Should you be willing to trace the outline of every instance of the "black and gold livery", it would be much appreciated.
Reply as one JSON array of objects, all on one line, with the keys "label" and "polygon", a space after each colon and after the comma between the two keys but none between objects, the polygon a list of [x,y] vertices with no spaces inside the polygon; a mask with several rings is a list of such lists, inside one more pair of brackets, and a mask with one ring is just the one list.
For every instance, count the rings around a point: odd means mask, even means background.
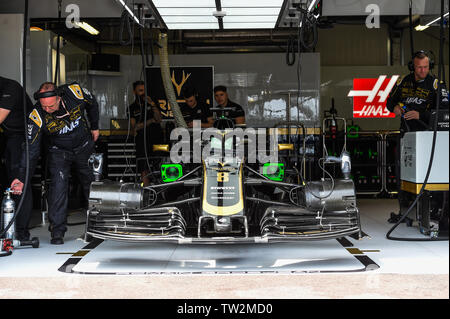
[{"label": "black and gold livery", "polygon": [[[105,181],[92,182],[87,220],[87,236],[103,239],[143,242],[174,242],[182,244],[201,243],[263,243],[287,241],[332,239],[354,234],[362,234],[353,181],[349,178],[314,181],[302,181],[298,171],[289,166],[295,160],[278,157],[280,163],[270,166],[275,170],[283,169],[283,173],[264,170],[266,163],[249,161],[246,156],[252,143],[252,136],[245,139],[233,135],[232,130],[217,130],[210,139],[201,136],[202,163],[183,162],[166,164],[161,167],[161,182],[145,187],[135,184]],[[292,153],[299,154],[299,145],[291,145]],[[239,146],[244,146],[245,152],[239,152]],[[166,178],[171,170],[170,181]],[[277,149],[279,145],[271,145]]]},{"label": "black and gold livery", "polygon": [[217,216],[227,216],[242,213],[244,209],[243,196],[242,163],[238,159],[234,159],[231,161],[220,161],[209,158],[204,163],[204,171],[203,196],[202,208],[204,213],[207,214]]},{"label": "black and gold livery", "polygon": [[245,234],[245,226],[246,220],[244,202],[243,165],[243,161],[237,158],[228,159],[209,157],[203,163],[203,172],[204,176],[203,180],[202,201],[201,207],[202,213],[199,219],[199,229],[200,235],[209,233],[216,234]]}]

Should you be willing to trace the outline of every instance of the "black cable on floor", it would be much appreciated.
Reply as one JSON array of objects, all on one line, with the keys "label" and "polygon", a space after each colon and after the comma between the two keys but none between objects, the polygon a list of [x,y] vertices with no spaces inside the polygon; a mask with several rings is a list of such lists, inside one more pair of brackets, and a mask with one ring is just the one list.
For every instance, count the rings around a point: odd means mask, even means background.
[{"label": "black cable on floor", "polygon": [[1,257],[6,257],[11,255],[12,253],[11,249],[10,251],[9,251],[5,253],[1,253],[0,256]]}]

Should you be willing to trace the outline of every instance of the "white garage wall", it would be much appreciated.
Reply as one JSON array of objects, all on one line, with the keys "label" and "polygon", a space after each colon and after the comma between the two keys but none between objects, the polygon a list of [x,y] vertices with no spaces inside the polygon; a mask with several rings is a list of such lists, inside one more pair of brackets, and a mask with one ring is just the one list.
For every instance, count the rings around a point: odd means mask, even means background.
[{"label": "white garage wall", "polygon": [[[284,54],[243,54],[229,55],[225,61],[225,55],[200,55],[180,56],[174,55],[169,57],[170,65],[215,65],[215,85],[222,84],[229,86],[230,98],[245,107],[251,125],[263,124],[272,125],[280,119],[270,113],[260,111],[261,103],[253,103],[252,99],[266,104],[266,108],[285,109],[287,102],[287,94],[275,93],[284,90],[293,90],[291,102],[293,109],[291,114],[293,120],[297,120],[296,99],[297,80],[296,75],[296,68],[286,66]],[[352,82],[354,78],[376,78],[380,75],[403,75],[408,72],[405,66],[372,66],[322,66],[318,72],[318,66],[314,66],[314,71],[306,72],[303,67],[301,88],[304,93],[302,101],[306,107],[313,108],[308,125],[313,126],[320,125],[323,112],[331,107],[331,99],[334,98],[338,115],[358,125],[364,130],[397,130],[399,126],[399,119],[353,119],[353,99],[346,96],[352,88]],[[100,105],[102,117],[101,124],[101,129],[109,129],[109,118],[126,118],[126,108],[133,100],[131,89],[133,81],[141,79],[141,60],[139,56],[121,56],[122,77],[100,76],[86,76],[81,69],[77,78],[68,76],[68,80],[76,80],[89,88],[96,95]],[[318,57],[313,59],[313,54],[308,59],[304,53],[303,64],[319,63]],[[77,64],[86,67],[86,55],[77,54]],[[284,118],[287,114],[283,111],[278,113]],[[265,86],[264,79],[269,82],[270,86]],[[446,72],[447,83],[450,72]],[[320,92],[315,89],[316,84],[320,88]],[[239,73],[239,69],[248,71]],[[267,120],[273,115],[273,120]],[[273,74],[269,81],[269,74]],[[312,107],[308,102],[313,102]],[[265,93],[271,91],[270,95]],[[156,56],[156,66],[158,61]],[[252,59],[256,60],[250,63]]]},{"label": "white garage wall", "polygon": [[23,14],[0,14],[0,41],[1,45],[0,56],[0,75],[4,77],[12,79],[22,83],[22,52],[23,30]]},{"label": "white garage wall", "polygon": [[[285,54],[275,53],[271,54],[228,54],[194,55],[171,55],[169,59],[171,66],[215,66],[214,85],[226,85],[231,100],[242,105],[246,113],[248,125],[261,127],[270,126],[286,118],[286,110],[288,102],[288,96],[287,91],[293,91],[291,95],[291,120],[301,119],[309,126],[317,126],[319,119],[319,113],[320,97],[319,93],[320,83],[320,56],[316,53],[310,53],[302,54],[301,63],[301,93],[300,106],[297,110],[296,94],[298,85],[296,66],[286,66]],[[118,77],[106,76],[87,76],[87,86],[96,96],[100,106],[101,118],[100,129],[109,129],[109,118],[126,118],[126,108],[134,99],[131,91],[133,82],[143,78],[141,74],[142,64],[140,56],[121,56],[121,66],[122,76]],[[83,77],[68,77],[68,81],[76,79],[83,82]],[[159,65],[158,57],[155,57],[155,65]],[[279,112],[271,112],[270,109],[278,109]]]}]

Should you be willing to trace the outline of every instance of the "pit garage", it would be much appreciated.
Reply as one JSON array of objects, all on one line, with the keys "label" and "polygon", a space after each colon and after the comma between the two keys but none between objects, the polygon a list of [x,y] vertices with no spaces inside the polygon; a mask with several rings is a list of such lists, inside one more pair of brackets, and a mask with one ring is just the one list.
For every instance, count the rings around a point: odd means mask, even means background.
[{"label": "pit garage", "polygon": [[[448,206],[449,177],[448,124],[448,42],[449,2],[441,0],[361,1],[333,0],[216,0],[176,1],[146,0],[22,0],[0,2],[1,49],[0,94],[1,153],[0,294],[1,299],[176,299],[172,310],[183,314],[196,313],[189,300],[296,299],[449,299]],[[214,314],[232,314],[233,308],[217,307]]]}]

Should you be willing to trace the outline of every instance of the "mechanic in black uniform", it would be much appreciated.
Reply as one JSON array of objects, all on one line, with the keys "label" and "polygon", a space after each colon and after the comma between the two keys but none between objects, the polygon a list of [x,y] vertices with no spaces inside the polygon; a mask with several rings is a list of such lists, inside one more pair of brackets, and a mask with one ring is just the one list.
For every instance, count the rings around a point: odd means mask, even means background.
[{"label": "mechanic in black uniform", "polygon": [[[431,110],[435,109],[437,96],[438,82],[437,78],[429,74],[430,70],[430,59],[425,51],[419,51],[414,54],[410,67],[412,72],[404,77],[399,79],[396,86],[391,91],[386,104],[389,111],[395,113],[395,115],[401,117],[401,135],[403,136],[405,132],[412,131],[432,130],[432,124],[430,121]],[[441,82],[442,90],[442,96],[440,108],[444,107],[448,108],[448,98],[446,89]]]},{"label": "mechanic in black uniform", "polygon": [[[30,175],[33,172],[40,153],[40,146],[43,134],[49,135],[48,154],[48,168],[51,179],[48,200],[49,231],[51,232],[51,244],[64,244],[63,238],[66,231],[66,221],[68,202],[68,189],[69,177],[72,164],[76,168],[83,191],[85,199],[89,198],[90,183],[94,180],[92,169],[88,165],[88,160],[94,149],[94,143],[99,137],[98,123],[99,119],[98,105],[94,96],[86,89],[82,89],[77,82],[56,87],[52,82],[45,82],[40,87],[34,98],[38,101],[29,116],[28,123],[28,135],[30,155]],[[21,194],[25,172],[25,157],[23,156],[21,162],[20,172],[17,178],[12,182],[11,187],[14,192]],[[83,114],[86,110],[89,123]]]},{"label": "mechanic in black uniform", "polygon": [[[400,137],[403,137],[406,132],[424,131],[433,129],[433,123],[431,123],[431,112],[436,106],[438,83],[438,79],[429,73],[433,66],[433,64],[425,51],[418,51],[414,55],[408,66],[411,73],[398,80],[396,85],[391,91],[386,104],[389,111],[401,117]],[[409,203],[405,192],[401,190],[400,171],[400,142],[398,140],[396,154],[396,167],[398,194],[398,199],[401,207],[407,207]],[[448,108],[448,93],[442,82],[441,84],[441,101],[440,108]],[[395,223],[399,219],[400,214],[396,216],[392,212],[390,222]]]},{"label": "mechanic in black uniform", "polygon": [[[0,124],[4,132],[6,140],[5,150],[3,156],[5,161],[7,182],[8,187],[13,180],[19,173],[19,166],[22,156],[25,151],[24,143],[25,139],[24,116],[23,87],[16,81],[2,77],[0,77]],[[16,237],[21,241],[29,240],[30,234],[28,230],[28,226],[31,215],[32,207],[32,200],[31,183],[28,183],[26,198],[23,200],[22,207],[16,218]],[[32,111],[33,105],[28,95],[26,94],[26,112],[27,116]],[[20,197],[13,195],[16,205],[17,210]]]},{"label": "mechanic in black uniform", "polygon": [[[137,164],[137,170],[141,175],[144,186],[147,186],[151,183],[148,177],[149,171],[147,163],[145,151],[145,140],[147,145],[147,156],[151,156],[154,154],[153,149],[153,144],[161,144],[163,141],[163,132],[160,124],[161,122],[161,114],[159,109],[150,97],[146,93],[144,85],[144,81],[137,81],[133,83],[133,89],[135,96],[135,101],[129,106],[131,131],[134,133],[135,139]],[[147,118],[144,122],[145,112],[145,101],[147,98]],[[146,127],[146,140],[144,137],[144,124]]]},{"label": "mechanic in black uniform", "polygon": [[238,104],[229,100],[226,86],[219,85],[219,86],[214,87],[214,97],[219,107],[234,108],[234,111],[224,111],[219,114],[216,113],[216,118],[224,116],[232,120],[234,124],[245,124],[245,113],[242,107]]},{"label": "mechanic in black uniform", "polygon": [[185,100],[185,104],[181,105],[181,111],[186,122],[189,128],[193,128],[193,120],[201,120],[201,128],[207,128],[212,127],[214,122],[212,113],[210,110],[209,106],[200,99],[196,90],[190,87],[186,87],[183,92],[183,96]]}]

